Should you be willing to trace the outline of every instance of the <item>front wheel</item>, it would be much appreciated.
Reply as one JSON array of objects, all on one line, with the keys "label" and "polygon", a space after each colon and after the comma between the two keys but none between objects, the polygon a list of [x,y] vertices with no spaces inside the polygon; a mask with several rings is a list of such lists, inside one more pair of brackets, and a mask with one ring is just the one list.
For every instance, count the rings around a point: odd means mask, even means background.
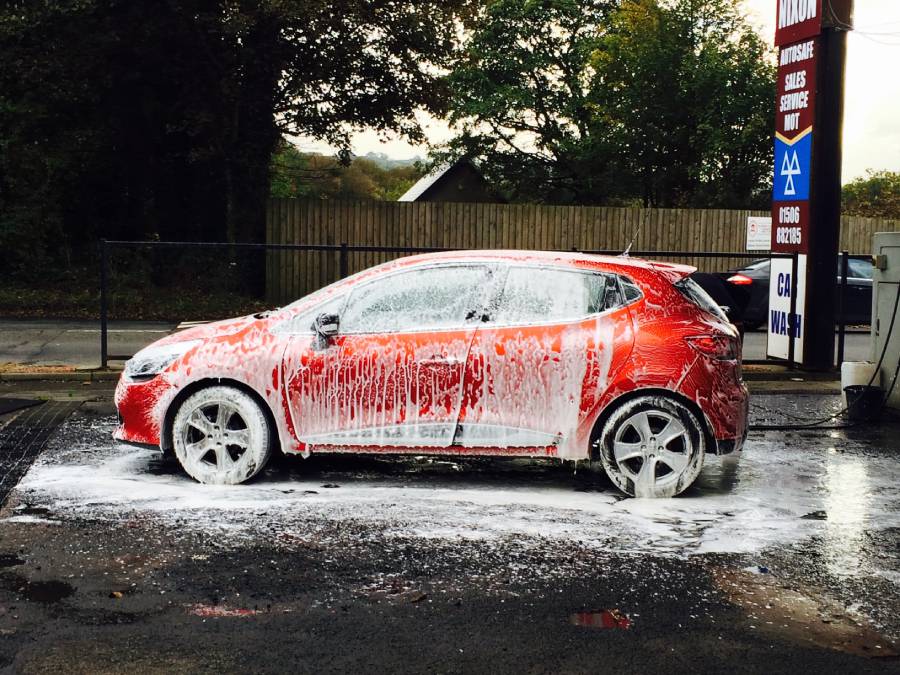
[{"label": "front wheel", "polygon": [[211,386],[193,393],[180,406],[173,422],[173,444],[176,456],[186,472],[199,482],[210,484],[239,484],[251,478],[265,466],[271,453],[272,437],[269,421],[261,407],[251,395],[237,388],[226,386]]},{"label": "front wheel", "polygon": [[607,475],[618,488],[630,496],[656,498],[672,497],[682,492],[694,482],[701,470],[705,454],[705,438],[701,424],[694,413],[682,403],[662,395],[646,395],[628,401],[615,410],[604,426],[599,441],[600,458]]}]

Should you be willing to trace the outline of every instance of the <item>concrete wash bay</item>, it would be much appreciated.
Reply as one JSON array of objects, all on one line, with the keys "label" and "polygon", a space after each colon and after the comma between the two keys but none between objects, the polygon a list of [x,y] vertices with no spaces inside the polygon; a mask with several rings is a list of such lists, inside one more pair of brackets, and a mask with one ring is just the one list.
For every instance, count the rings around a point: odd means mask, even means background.
[{"label": "concrete wash bay", "polygon": [[[709,459],[697,484],[677,499],[659,500],[624,499],[601,474],[551,462],[467,459],[324,457],[278,462],[247,486],[199,486],[157,453],[116,444],[109,438],[114,423],[106,391],[92,386],[76,393],[89,400],[56,433],[0,511],[0,666],[23,672],[139,668],[148,672],[226,670],[337,672],[360,667],[376,671],[596,671],[597,665],[650,672],[675,667],[717,673],[726,659],[738,671],[899,672],[894,654],[900,633],[900,475],[898,435],[893,424],[834,430],[752,432],[739,463]],[[840,405],[837,395],[756,394],[751,401],[754,424],[784,424],[787,415],[808,419],[830,413]],[[67,392],[48,388],[44,395],[65,400]],[[595,617],[618,617],[607,631]],[[291,634],[291,640],[271,640],[274,634]]]}]

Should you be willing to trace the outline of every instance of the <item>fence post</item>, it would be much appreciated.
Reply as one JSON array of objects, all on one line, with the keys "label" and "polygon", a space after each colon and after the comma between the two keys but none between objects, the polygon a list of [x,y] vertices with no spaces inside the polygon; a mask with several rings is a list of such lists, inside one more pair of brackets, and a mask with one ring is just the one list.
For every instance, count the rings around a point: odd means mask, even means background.
[{"label": "fence post", "polygon": [[347,242],[341,242],[340,246],[339,263],[339,272],[341,280],[349,275],[349,248]]},{"label": "fence post", "polygon": [[105,370],[108,366],[108,299],[107,295],[108,277],[108,245],[106,239],[101,239],[100,244],[100,358],[100,367]]},{"label": "fence post", "polygon": [[847,282],[849,267],[849,252],[845,250],[841,252],[841,275],[839,287],[839,296],[837,305],[838,323],[837,368],[844,362],[845,343],[845,332],[846,328],[845,319],[845,304],[847,288]]},{"label": "fence post", "polygon": [[[790,291],[790,307],[788,325],[788,335],[789,339],[788,348],[788,369],[794,369],[795,365],[795,340],[797,336],[798,324],[796,313],[797,294],[798,258],[798,252],[792,253],[792,267]],[[767,320],[772,320],[768,316]]]}]

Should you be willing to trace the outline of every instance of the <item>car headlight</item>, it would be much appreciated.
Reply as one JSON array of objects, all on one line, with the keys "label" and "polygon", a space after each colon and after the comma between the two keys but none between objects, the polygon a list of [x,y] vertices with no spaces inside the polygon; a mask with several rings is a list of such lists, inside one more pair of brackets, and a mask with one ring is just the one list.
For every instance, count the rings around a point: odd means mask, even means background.
[{"label": "car headlight", "polygon": [[131,359],[126,362],[124,371],[126,376],[135,379],[148,378],[156,375],[166,368],[179,358],[201,343],[201,340],[190,340],[159,346],[150,346],[140,351]]}]

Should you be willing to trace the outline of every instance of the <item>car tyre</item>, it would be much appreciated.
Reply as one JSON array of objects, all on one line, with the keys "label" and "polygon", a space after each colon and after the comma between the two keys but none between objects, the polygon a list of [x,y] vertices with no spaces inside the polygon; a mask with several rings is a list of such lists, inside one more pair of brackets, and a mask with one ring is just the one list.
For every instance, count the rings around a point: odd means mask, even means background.
[{"label": "car tyre", "polygon": [[247,392],[228,386],[210,386],[193,393],[184,400],[174,417],[172,437],[175,454],[186,473],[199,482],[208,484],[231,485],[245,482],[261,471],[271,457],[272,431],[268,417],[256,399]]},{"label": "car tyre", "polygon": [[636,497],[663,498],[675,496],[689,487],[696,479],[702,468],[706,449],[705,435],[698,417],[686,405],[672,398],[660,395],[645,395],[627,401],[614,411],[604,425],[598,441],[598,449],[604,469],[615,486],[626,494]]}]

